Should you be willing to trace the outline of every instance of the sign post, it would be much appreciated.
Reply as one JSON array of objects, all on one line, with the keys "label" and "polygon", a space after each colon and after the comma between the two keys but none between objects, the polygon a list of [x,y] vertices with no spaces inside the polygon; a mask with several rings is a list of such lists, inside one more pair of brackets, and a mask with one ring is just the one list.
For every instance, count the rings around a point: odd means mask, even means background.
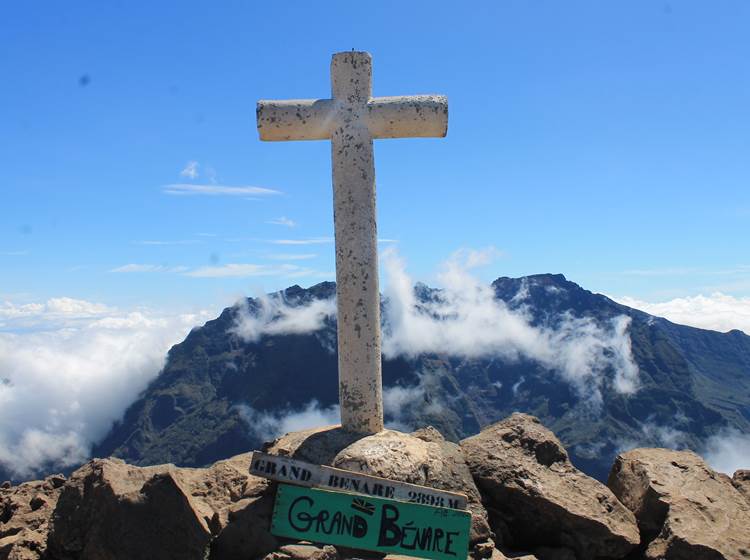
[{"label": "sign post", "polygon": [[438,508],[380,498],[281,484],[278,489],[271,527],[271,533],[277,536],[343,546],[356,549],[387,553],[391,552],[437,560],[466,559],[468,552],[471,517],[470,512],[443,508]]},{"label": "sign post", "polygon": [[249,472],[253,475],[298,485],[358,493],[370,496],[387,498],[425,505],[463,510],[467,509],[467,495],[416,485],[336,468],[324,465],[316,465],[286,457],[271,455],[255,451],[252,456]]}]

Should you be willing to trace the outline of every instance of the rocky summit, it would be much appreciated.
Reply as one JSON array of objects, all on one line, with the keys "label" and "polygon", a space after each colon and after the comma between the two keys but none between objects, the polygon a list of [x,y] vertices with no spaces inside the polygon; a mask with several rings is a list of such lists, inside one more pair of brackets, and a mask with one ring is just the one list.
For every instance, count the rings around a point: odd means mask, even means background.
[{"label": "rocky summit", "polygon": [[[471,516],[470,559],[522,558],[526,560],[653,559],[676,560],[713,559],[746,560],[750,557],[750,503],[747,492],[748,471],[738,471],[733,478],[713,471],[694,452],[639,448],[617,456],[606,486],[575,469],[557,437],[532,415],[515,414],[458,443],[449,442],[433,427],[408,434],[390,430],[371,436],[355,436],[335,427],[289,433],[263,446],[265,452],[467,494]],[[318,543],[300,542],[272,536],[270,526],[277,484],[249,474],[250,452],[201,468],[180,468],[170,464],[146,467],[132,466],[119,459],[93,459],[66,478],[62,474],[14,486],[7,482],[0,485],[0,560],[249,560],[342,560],[346,558],[384,558],[380,555]]]}]

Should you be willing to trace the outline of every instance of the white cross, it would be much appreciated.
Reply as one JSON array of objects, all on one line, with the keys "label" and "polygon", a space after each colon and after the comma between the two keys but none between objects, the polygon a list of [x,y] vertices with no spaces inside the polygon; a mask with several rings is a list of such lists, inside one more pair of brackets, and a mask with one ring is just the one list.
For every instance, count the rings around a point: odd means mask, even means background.
[{"label": "white cross", "polygon": [[383,430],[380,321],[373,139],[405,137],[444,137],[447,132],[448,106],[446,97],[435,95],[372,97],[372,66],[370,53],[353,51],[334,54],[331,63],[332,98],[303,100],[260,100],[257,105],[257,124],[261,140],[272,141],[331,139],[332,152],[337,298],[339,390],[342,426],[345,430],[358,433],[376,433]]}]

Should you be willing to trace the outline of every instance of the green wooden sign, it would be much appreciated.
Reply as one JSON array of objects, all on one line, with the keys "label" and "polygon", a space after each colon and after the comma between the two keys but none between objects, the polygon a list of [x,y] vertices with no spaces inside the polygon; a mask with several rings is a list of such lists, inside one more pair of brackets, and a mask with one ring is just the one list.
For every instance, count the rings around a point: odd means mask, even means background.
[{"label": "green wooden sign", "polygon": [[470,512],[444,508],[439,508],[392,500],[281,484],[278,488],[271,530],[274,535],[371,551],[400,553],[405,555],[438,560],[467,558],[471,518]]}]

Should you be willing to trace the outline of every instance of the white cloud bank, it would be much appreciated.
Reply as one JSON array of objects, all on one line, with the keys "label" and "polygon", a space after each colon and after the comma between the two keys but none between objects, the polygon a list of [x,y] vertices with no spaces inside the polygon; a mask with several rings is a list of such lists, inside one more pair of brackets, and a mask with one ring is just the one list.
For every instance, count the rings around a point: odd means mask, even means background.
[{"label": "white cloud bank", "polygon": [[[638,388],[638,369],[632,357],[630,338],[627,331],[630,320],[625,316],[616,317],[608,325],[599,325],[591,319],[564,315],[554,328],[534,326],[526,308],[511,309],[502,301],[496,299],[492,286],[482,283],[470,275],[468,270],[486,263],[496,251],[463,251],[455,254],[445,265],[438,279],[444,288],[433,301],[422,303],[417,301],[412,280],[406,273],[403,261],[392,251],[386,251],[383,258],[388,280],[385,331],[383,345],[384,353],[388,356],[436,353],[470,358],[499,357],[512,361],[524,358],[533,360],[558,374],[581,394],[590,398],[596,403],[601,401],[601,388],[605,382],[611,382],[615,390],[622,393],[632,393]],[[612,371],[611,380],[606,377]]]},{"label": "white cloud bank", "polygon": [[[699,448],[694,449],[713,469],[731,476],[736,471],[742,469],[750,469],[750,434],[743,433],[735,428],[724,427],[701,443]],[[618,453],[640,447],[651,447],[655,446],[679,450],[689,449],[690,435],[682,429],[687,419],[684,415],[677,414],[671,424],[659,424],[650,416],[640,427],[641,434],[634,438],[614,442]]]},{"label": "white cloud bank", "polygon": [[635,308],[656,316],[663,317],[673,322],[700,328],[724,332],[734,329],[738,329],[750,335],[750,298],[739,298],[719,292],[715,292],[709,296],[700,295],[682,298],[677,298],[666,302],[652,303],[628,297],[611,297],[616,301],[624,305]]},{"label": "white cloud bank", "polygon": [[313,399],[299,410],[289,409],[271,412],[264,412],[258,411],[247,405],[239,405],[235,407],[248,426],[250,432],[262,441],[270,441],[283,434],[294,431],[299,431],[317,427],[340,424],[340,410],[338,405],[333,405],[329,407],[322,407],[317,400]]},{"label": "white cloud bank", "polygon": [[285,216],[282,216],[268,221],[267,223],[275,225],[281,225],[287,227],[293,228],[297,225],[295,221]]},{"label": "white cloud bank", "polygon": [[201,185],[197,184],[169,184],[163,186],[163,192],[170,195],[191,196],[237,196],[248,197],[277,195],[282,194],[281,191],[264,187],[250,186],[228,186],[212,184]]},{"label": "white cloud bank", "polygon": [[744,434],[735,429],[725,429],[707,440],[703,454],[706,460],[714,469],[725,473],[731,476],[736,471],[742,469],[750,469],[750,434]]},{"label": "white cloud bank", "polygon": [[0,305],[0,465],[19,478],[32,476],[38,469],[75,465],[87,457],[92,443],[104,436],[114,420],[120,418],[125,409],[161,370],[169,347],[184,338],[192,326],[209,317],[206,313],[166,317],[143,311],[124,312],[102,304],[67,298],[56,298],[43,303],[19,305],[6,302]]},{"label": "white cloud bank", "polygon": [[259,307],[256,311],[251,313],[247,302],[244,298],[237,303],[239,313],[235,324],[230,332],[238,336],[243,340],[255,342],[265,335],[302,334],[313,332],[322,328],[326,319],[335,315],[336,311],[336,304],[334,299],[317,299],[305,305],[291,306],[278,295],[270,296],[263,295],[255,299]]},{"label": "white cloud bank", "polygon": [[[340,424],[340,405],[322,406],[315,398],[298,409],[287,408],[277,411],[259,411],[246,404],[242,404],[235,407],[246,424],[251,434],[263,441],[270,441],[286,433],[320,427]],[[382,388],[386,428],[409,432],[416,428],[410,422],[408,411],[411,405],[424,399],[429,383],[435,383],[435,377],[421,375],[418,385],[407,387],[395,386]],[[420,411],[424,412],[438,414],[444,411],[444,402],[435,399]]]},{"label": "white cloud bank", "polygon": [[[497,252],[493,249],[484,252],[468,251],[459,252],[447,262],[439,279],[444,287],[434,301],[424,303],[417,300],[412,279],[406,274],[404,264],[393,250],[384,252],[383,258],[388,284],[384,294],[386,298],[383,337],[383,352],[386,357],[406,356],[410,358],[427,352],[470,358],[500,357],[508,360],[531,359],[554,371],[594,404],[601,403],[603,385],[610,382],[616,391],[627,394],[635,392],[638,386],[638,368],[632,357],[630,338],[628,334],[629,318],[621,316],[602,326],[590,319],[565,315],[554,328],[534,326],[525,308],[511,309],[503,302],[495,299],[492,287],[480,282],[468,273],[467,269],[487,263]],[[258,313],[249,313],[244,301],[240,302],[241,310],[234,333],[246,340],[257,340],[261,335],[312,332],[323,327],[325,319],[335,313],[334,300],[317,301],[294,308],[278,297],[259,298],[260,309]]]}]

